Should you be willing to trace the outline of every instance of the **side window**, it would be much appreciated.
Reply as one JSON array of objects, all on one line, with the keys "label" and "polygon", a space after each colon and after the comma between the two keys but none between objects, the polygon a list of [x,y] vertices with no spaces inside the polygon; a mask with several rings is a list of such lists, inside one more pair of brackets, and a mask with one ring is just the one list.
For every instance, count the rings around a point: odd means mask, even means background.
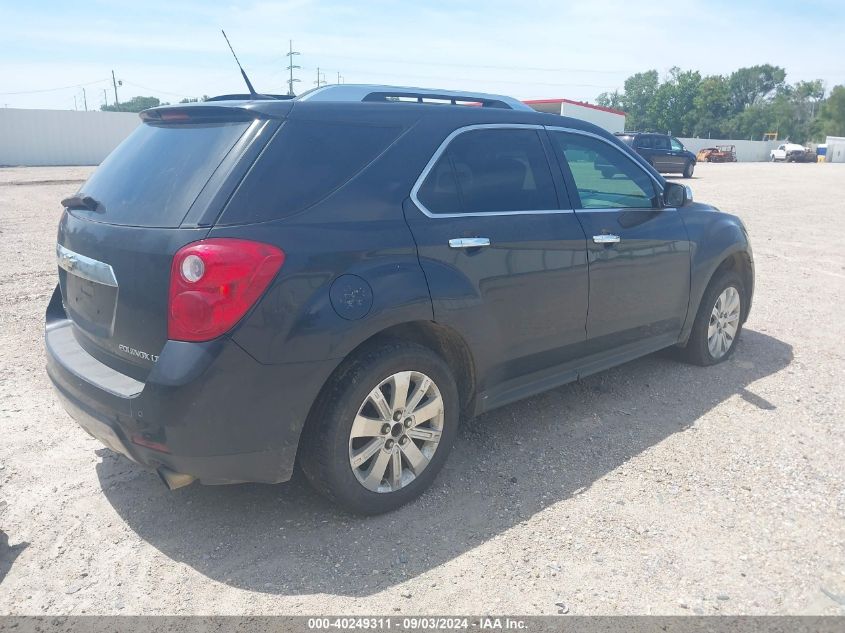
[{"label": "side window", "polygon": [[537,131],[532,129],[505,129],[472,130],[458,135],[450,143],[426,178],[418,192],[419,201],[432,213],[483,213],[556,209],[558,204],[548,161]]},{"label": "side window", "polygon": [[651,149],[654,147],[653,138],[652,136],[645,135],[638,137],[637,142],[637,147],[643,149]]},{"label": "side window", "polygon": [[674,151],[684,151],[684,146],[676,139],[671,137],[670,141],[671,145],[671,149]]},{"label": "side window", "polygon": [[611,208],[653,208],[656,204],[656,191],[651,177],[629,157],[620,150],[601,140],[583,135],[560,132],[551,132],[551,137],[568,164],[580,199],[580,208],[588,209]]},{"label": "side window", "polygon": [[669,138],[665,136],[654,136],[654,145],[655,149],[664,150],[670,150],[670,145]]},{"label": "side window", "polygon": [[271,220],[288,216],[319,202],[351,180],[376,158],[398,137],[402,130],[398,127],[303,121],[292,120],[285,123],[252,167],[225,210],[219,224],[233,224]]}]

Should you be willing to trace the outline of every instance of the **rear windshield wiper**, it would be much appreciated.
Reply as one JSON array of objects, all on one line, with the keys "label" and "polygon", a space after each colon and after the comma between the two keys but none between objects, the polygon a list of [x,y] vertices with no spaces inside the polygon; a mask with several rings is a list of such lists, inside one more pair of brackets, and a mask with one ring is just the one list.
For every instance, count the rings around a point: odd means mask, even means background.
[{"label": "rear windshield wiper", "polygon": [[80,209],[80,208],[89,210],[95,212],[105,212],[105,207],[98,201],[92,197],[87,195],[82,195],[76,194],[61,201],[62,205],[67,208]]}]

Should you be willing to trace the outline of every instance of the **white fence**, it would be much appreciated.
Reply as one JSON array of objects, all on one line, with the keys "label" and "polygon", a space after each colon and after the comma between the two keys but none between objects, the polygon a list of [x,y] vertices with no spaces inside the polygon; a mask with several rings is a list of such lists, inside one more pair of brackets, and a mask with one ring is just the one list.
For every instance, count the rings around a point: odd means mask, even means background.
[{"label": "white fence", "polygon": [[678,138],[686,149],[696,154],[703,148],[715,147],[718,145],[734,145],[736,148],[737,161],[742,162],[769,161],[770,151],[785,141],[760,141],[717,139],[693,138]]},{"label": "white fence", "polygon": [[98,164],[141,122],[137,114],[118,112],[47,110],[2,108],[0,112],[0,166],[94,165]]}]

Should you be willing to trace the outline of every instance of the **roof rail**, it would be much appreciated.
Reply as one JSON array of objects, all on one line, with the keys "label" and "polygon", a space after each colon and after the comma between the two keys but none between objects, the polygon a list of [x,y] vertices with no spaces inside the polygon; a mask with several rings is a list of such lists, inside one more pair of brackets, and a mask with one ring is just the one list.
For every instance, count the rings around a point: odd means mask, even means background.
[{"label": "roof rail", "polygon": [[418,103],[426,103],[426,100],[446,102],[451,105],[470,104],[478,104],[483,107],[501,108],[534,112],[532,108],[514,98],[502,95],[446,90],[378,85],[336,84],[314,89],[300,95],[296,100],[305,101],[358,102],[399,102],[412,100]]}]

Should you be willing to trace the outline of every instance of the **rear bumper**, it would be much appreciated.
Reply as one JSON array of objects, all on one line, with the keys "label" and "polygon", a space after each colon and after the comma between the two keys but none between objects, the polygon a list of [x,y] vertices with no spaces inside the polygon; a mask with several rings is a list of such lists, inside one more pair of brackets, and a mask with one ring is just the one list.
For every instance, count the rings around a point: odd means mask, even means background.
[{"label": "rear bumper", "polygon": [[[150,469],[168,468],[175,472],[189,474],[208,484],[251,482],[276,483],[290,479],[302,427],[313,402],[335,365],[331,362],[261,365],[231,340],[218,340],[205,345],[168,341],[145,383],[116,372],[88,354],[76,341],[71,320],[48,321],[46,332],[47,372],[66,411],[85,430],[109,448]],[[160,445],[163,451],[140,445],[138,441]]]}]

